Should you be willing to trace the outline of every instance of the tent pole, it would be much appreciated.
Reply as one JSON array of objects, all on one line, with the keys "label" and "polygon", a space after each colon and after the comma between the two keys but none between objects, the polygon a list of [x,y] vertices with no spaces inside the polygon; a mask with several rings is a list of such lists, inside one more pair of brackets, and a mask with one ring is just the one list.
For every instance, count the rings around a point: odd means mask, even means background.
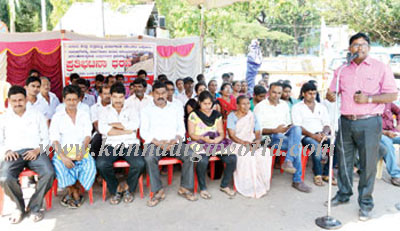
[{"label": "tent pole", "polygon": [[204,7],[203,5],[199,5],[201,12],[201,16],[200,33],[200,37],[201,55],[201,73],[204,74],[205,62],[204,39]]}]

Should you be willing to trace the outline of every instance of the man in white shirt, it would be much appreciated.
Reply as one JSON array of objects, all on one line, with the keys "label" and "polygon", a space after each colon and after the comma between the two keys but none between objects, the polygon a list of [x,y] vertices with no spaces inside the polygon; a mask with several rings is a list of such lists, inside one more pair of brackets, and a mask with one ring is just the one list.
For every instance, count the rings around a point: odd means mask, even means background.
[{"label": "man in white shirt", "polygon": [[41,78],[40,76],[41,83],[40,92],[37,97],[38,97],[38,100],[43,100],[48,105],[49,109],[49,114],[48,112],[49,118],[50,120],[56,111],[56,107],[60,104],[60,102],[58,98],[54,93],[50,92],[51,86],[50,78],[43,76]]},{"label": "man in white shirt", "polygon": [[[313,163],[314,180],[314,184],[318,186],[322,186],[324,185],[323,181],[329,181],[329,163],[321,164],[323,147],[329,147],[330,142],[327,137],[330,132],[329,122],[329,117],[326,107],[316,101],[317,89],[313,83],[305,83],[301,89],[302,101],[294,105],[292,109],[292,116],[293,124],[302,128],[302,133],[304,136],[302,139],[302,143],[305,148],[308,144],[308,149],[312,152],[311,155]],[[333,185],[337,184],[334,180]],[[326,149],[324,154],[326,154],[327,149]]]},{"label": "man in white shirt", "polygon": [[192,98],[195,98],[196,95],[194,91],[194,81],[191,77],[187,77],[182,81],[184,81],[184,85],[185,91],[178,96],[178,99],[183,103],[181,104],[186,105],[187,101]]},{"label": "man in white shirt", "polygon": [[96,166],[93,157],[90,155],[88,146],[90,141],[92,127],[89,114],[83,111],[78,108],[79,99],[82,93],[79,87],[74,85],[68,85],[63,90],[63,100],[65,104],[65,110],[57,111],[53,116],[49,131],[50,139],[55,150],[55,154],[52,161],[55,169],[59,188],[67,188],[67,194],[61,200],[62,205],[69,208],[79,208],[83,203],[83,196],[81,193],[81,186],[88,192],[94,183],[96,172]]},{"label": "man in white shirt", "polygon": [[126,101],[127,106],[131,107],[136,111],[137,111],[139,114],[142,109],[153,101],[152,96],[145,94],[145,91],[147,84],[145,80],[140,78],[136,78],[131,84],[133,87],[134,94],[131,95]]},{"label": "man in white shirt", "polygon": [[104,109],[111,103],[111,98],[110,87],[106,85],[105,86],[98,88],[99,95],[99,99],[101,99],[94,105],[90,108],[91,112],[91,119],[95,132],[90,144],[91,148],[90,152],[95,159],[97,157],[101,147],[102,141],[102,136],[99,131],[98,126],[98,122],[99,118],[102,114]]},{"label": "man in white shirt", "polygon": [[167,91],[167,98],[168,102],[172,103],[174,105],[179,109],[182,110],[182,115],[184,112],[184,107],[180,100],[178,100],[175,96],[174,91],[175,93],[175,88],[173,82],[168,80],[163,84],[165,84]]},{"label": "man in white shirt", "polygon": [[[41,211],[43,200],[47,192],[51,189],[55,175],[53,167],[49,158],[44,151],[48,149],[48,130],[46,118],[38,111],[34,109],[26,109],[27,102],[25,89],[19,86],[12,86],[9,90],[8,95],[10,110],[1,116],[0,121],[0,184],[6,194],[16,203],[17,209],[10,218],[10,222],[14,224],[19,223],[22,219],[26,212],[30,212],[34,223],[44,218],[44,214]],[[39,180],[34,194],[33,194],[26,209],[25,204],[19,182],[19,174],[23,171],[25,167],[35,171],[39,176]]]},{"label": "man in white shirt", "polygon": [[[147,83],[147,72],[144,70],[139,70],[137,74],[137,78],[145,80]],[[150,84],[146,84],[148,85],[144,88],[146,89],[145,92],[146,95],[150,95],[152,90],[152,86]]]},{"label": "man in white shirt", "polygon": [[140,128],[141,136],[145,141],[145,159],[147,171],[150,177],[151,191],[156,194],[146,204],[151,207],[156,206],[159,202],[165,198],[165,193],[160,178],[160,173],[158,163],[162,156],[170,155],[183,161],[182,170],[181,185],[178,194],[190,201],[194,201],[198,199],[192,192],[194,185],[193,157],[194,153],[190,147],[182,142],[185,135],[185,129],[182,111],[178,109],[173,105],[167,101],[167,90],[165,84],[159,82],[155,82],[152,91],[154,104],[150,104],[141,111],[141,121]]},{"label": "man in white shirt", "polygon": [[[101,148],[99,155],[96,161],[97,167],[101,175],[107,183],[107,187],[111,195],[110,203],[113,205],[119,204],[122,200],[126,203],[131,203],[134,199],[134,193],[137,186],[139,177],[145,169],[145,164],[140,147],[140,143],[136,136],[136,133],[139,126],[139,117],[137,111],[125,104],[125,86],[121,83],[115,83],[111,88],[111,104],[105,108],[99,118],[99,130],[105,140],[105,146]],[[117,192],[118,182],[113,169],[113,163],[121,158],[128,162],[130,166],[127,181],[128,188],[125,188],[123,193]]]},{"label": "man in white shirt", "polygon": [[[79,110],[80,110],[88,114],[90,118],[90,109],[88,105],[81,102],[82,98],[83,97],[81,97],[79,102],[77,106]],[[56,112],[60,111],[64,111],[66,107],[66,106],[64,102],[60,104],[59,104],[56,109]]]},{"label": "man in white shirt", "polygon": [[48,105],[45,101],[45,100],[38,98],[38,94],[40,93],[41,83],[41,81],[39,77],[34,77],[32,76],[27,78],[25,85],[26,92],[27,96],[27,105],[26,105],[28,109],[33,108],[39,111],[48,119],[50,119],[50,109]]},{"label": "man in white shirt", "polygon": [[277,155],[279,155],[279,150],[286,150],[286,156],[284,164],[282,165],[282,169],[287,172],[293,174],[293,181],[292,186],[298,190],[307,193],[311,192],[311,188],[304,183],[301,179],[302,172],[301,159],[301,128],[297,126],[292,125],[291,122],[290,110],[288,105],[285,101],[281,100],[282,88],[282,84],[278,83],[272,83],[270,89],[268,98],[262,101],[255,106],[254,112],[259,122],[262,129],[262,134],[270,136],[272,149],[271,150],[275,149],[278,145]]},{"label": "man in white shirt", "polygon": [[89,94],[88,89],[89,91],[90,86],[90,82],[88,80],[81,78],[77,80],[77,83],[81,90],[83,95],[82,103],[86,104],[90,107],[89,108],[95,104],[96,102],[96,100],[94,96]]}]

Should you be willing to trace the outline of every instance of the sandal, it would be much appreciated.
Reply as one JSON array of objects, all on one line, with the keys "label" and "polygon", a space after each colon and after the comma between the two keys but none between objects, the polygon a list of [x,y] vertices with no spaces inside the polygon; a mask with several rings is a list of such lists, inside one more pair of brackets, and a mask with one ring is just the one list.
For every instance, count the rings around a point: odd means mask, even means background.
[{"label": "sandal", "polygon": [[9,218],[9,222],[12,224],[18,224],[22,221],[25,214],[22,212],[18,210],[14,212],[13,212]]},{"label": "sandal", "polygon": [[208,191],[204,190],[200,191],[200,196],[204,199],[211,199],[211,195]]},{"label": "sandal", "polygon": [[152,207],[156,206],[159,203],[163,200],[164,200],[166,196],[164,190],[162,189],[160,190],[148,201],[147,202],[147,206]]},{"label": "sandal", "polygon": [[69,194],[67,194],[60,200],[60,204],[65,207],[69,207],[69,201],[73,199],[72,198]]},{"label": "sandal", "polygon": [[316,175],[318,176],[314,176],[314,184],[318,186],[324,186],[325,185],[322,179],[322,176],[320,175]]},{"label": "sandal", "polygon": [[[335,177],[332,177],[332,185],[336,186],[337,185],[337,181],[336,181]],[[329,182],[329,176],[324,176],[322,177],[323,181],[328,182]]]},{"label": "sandal", "polygon": [[121,192],[117,192],[115,195],[114,194],[110,200],[110,204],[112,205],[116,205],[120,203],[122,199],[123,194]]},{"label": "sandal", "polygon": [[233,198],[236,194],[236,192],[228,187],[224,187],[226,188],[220,188],[220,191],[224,192],[226,194],[231,198]]},{"label": "sandal", "polygon": [[34,222],[36,223],[37,222],[41,221],[44,217],[44,213],[40,211],[38,212],[34,212],[34,213],[32,212],[30,216],[30,219]]},{"label": "sandal", "polygon": [[182,188],[181,187],[178,191],[178,195],[179,195],[190,201],[195,201],[199,199],[190,191],[186,189]]},{"label": "sandal", "polygon": [[75,205],[76,203],[77,207],[81,207],[83,204],[85,200],[84,196],[82,195],[81,195],[79,200],[75,200]]},{"label": "sandal", "polygon": [[133,202],[134,198],[134,194],[132,194],[128,191],[130,190],[126,190],[124,193],[123,197],[123,201],[126,203],[130,203]]}]

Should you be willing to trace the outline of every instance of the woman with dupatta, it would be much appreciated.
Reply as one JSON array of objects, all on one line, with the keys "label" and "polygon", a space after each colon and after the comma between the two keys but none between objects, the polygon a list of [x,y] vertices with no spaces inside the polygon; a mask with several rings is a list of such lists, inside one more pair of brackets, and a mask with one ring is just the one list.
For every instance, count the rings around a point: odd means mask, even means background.
[{"label": "woman with dupatta", "polygon": [[196,170],[200,191],[200,196],[204,199],[211,199],[211,195],[207,190],[205,179],[205,177],[209,161],[210,155],[211,154],[218,156],[225,164],[224,175],[221,182],[220,190],[225,193],[231,198],[235,195],[235,191],[228,186],[232,181],[233,173],[236,168],[236,155],[228,155],[225,151],[231,143],[230,139],[225,139],[221,114],[217,111],[212,109],[213,101],[212,95],[207,91],[203,91],[198,98],[199,108],[195,109],[189,116],[188,121],[188,130],[191,140],[189,143],[191,147],[197,154],[201,156],[201,160],[197,163]]}]

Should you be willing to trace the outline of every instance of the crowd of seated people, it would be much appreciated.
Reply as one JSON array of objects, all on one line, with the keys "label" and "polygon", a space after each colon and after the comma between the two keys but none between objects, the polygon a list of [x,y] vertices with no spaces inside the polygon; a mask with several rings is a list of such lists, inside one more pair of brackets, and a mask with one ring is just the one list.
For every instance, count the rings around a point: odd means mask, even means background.
[{"label": "crowd of seated people", "polygon": [[[270,189],[272,159],[271,150],[277,145],[287,153],[281,168],[288,173],[293,174],[292,187],[301,192],[309,193],[313,189],[302,180],[302,147],[309,145],[329,144],[330,127],[329,110],[320,101],[316,81],[310,81],[303,84],[299,99],[294,99],[291,95],[290,81],[279,81],[268,84],[269,76],[264,76],[260,84],[256,85],[249,96],[247,81],[235,81],[232,72],[221,75],[223,82],[219,89],[216,79],[205,82],[204,75],[198,75],[196,84],[192,77],[178,78],[173,82],[165,75],[159,75],[154,83],[148,83],[146,71],[140,70],[136,79],[128,85],[123,75],[96,75],[93,85],[87,80],[76,74],[69,76],[70,84],[63,88],[61,102],[51,90],[51,80],[36,71],[26,78],[25,86],[12,86],[8,93],[8,110],[0,118],[0,184],[4,191],[17,205],[17,210],[10,216],[10,222],[16,224],[29,214],[36,223],[45,217],[42,208],[44,198],[56,178],[58,188],[65,191],[59,202],[67,208],[79,208],[84,202],[82,191],[91,189],[97,176],[106,181],[110,204],[133,203],[140,176],[145,173],[149,176],[152,196],[146,204],[151,207],[160,203],[166,196],[160,177],[159,160],[166,155],[182,161],[181,180],[178,194],[188,201],[198,200],[194,190],[195,180],[198,184],[200,198],[209,200],[213,197],[207,189],[206,178],[211,149],[223,163],[220,190],[232,199],[237,193],[250,198],[259,198],[267,194]],[[383,115],[384,122],[381,148],[393,185],[400,186],[400,169],[396,162],[396,156],[393,144],[399,144],[400,120],[400,110],[395,104],[388,104]],[[17,176],[27,167],[39,174],[35,192],[26,207]],[[311,153],[315,186],[323,186],[328,180],[328,162],[320,150]],[[118,160],[125,160],[131,167],[121,180],[112,165]],[[54,155],[48,155],[44,147],[54,147]],[[397,119],[397,126],[393,120],[393,114]]]}]

